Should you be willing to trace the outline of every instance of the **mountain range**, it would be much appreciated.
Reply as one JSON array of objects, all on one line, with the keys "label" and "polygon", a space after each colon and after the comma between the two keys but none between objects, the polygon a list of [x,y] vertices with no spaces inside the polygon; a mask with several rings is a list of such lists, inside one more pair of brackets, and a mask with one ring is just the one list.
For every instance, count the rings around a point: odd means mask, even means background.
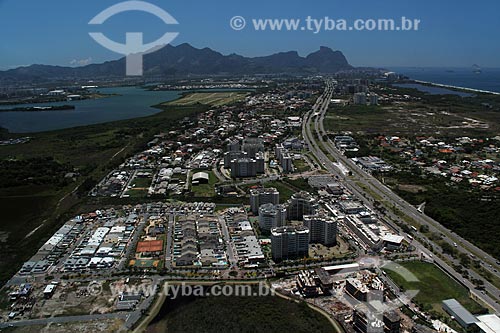
[{"label": "mountain range", "polygon": [[[317,51],[302,58],[296,51],[283,52],[261,57],[246,57],[236,54],[224,55],[209,48],[199,49],[185,43],[177,46],[168,45],[154,52],[144,56],[144,76],[160,76],[217,75],[258,74],[281,73],[333,73],[343,70],[353,69],[341,51],[334,51],[330,48],[323,46]],[[74,79],[108,77],[125,77],[125,57],[117,60],[77,67],[69,67],[46,65],[34,65],[12,69],[5,71],[0,71],[0,82],[37,81],[60,79]]]}]

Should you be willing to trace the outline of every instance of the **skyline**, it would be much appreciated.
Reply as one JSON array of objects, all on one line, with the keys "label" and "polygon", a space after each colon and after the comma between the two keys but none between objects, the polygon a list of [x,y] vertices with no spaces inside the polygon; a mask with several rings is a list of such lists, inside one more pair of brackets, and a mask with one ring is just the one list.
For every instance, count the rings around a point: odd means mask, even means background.
[{"label": "skyline", "polygon": [[[179,25],[166,27],[161,21],[150,14],[138,12],[122,13],[112,18],[99,29],[110,38],[118,42],[123,41],[126,31],[144,31],[145,42],[153,41],[166,31],[178,31],[179,35],[172,44],[188,43],[197,48],[208,47],[225,55],[233,53],[248,57],[263,56],[285,51],[297,51],[302,57],[324,46],[342,51],[353,67],[469,67],[476,63],[483,68],[500,67],[500,62],[495,55],[500,51],[500,45],[491,42],[496,31],[500,31],[500,22],[494,17],[500,6],[492,1],[483,1],[480,6],[459,2],[444,1],[433,5],[430,11],[427,5],[389,0],[382,4],[359,0],[356,4],[346,4],[339,1],[331,1],[311,8],[298,1],[291,1],[285,5],[281,3],[258,1],[251,4],[234,4],[224,0],[217,6],[199,1],[180,2],[176,1],[148,1],[164,9],[177,19]],[[66,2],[55,0],[42,3],[31,0],[2,0],[0,4],[0,24],[3,43],[0,47],[0,69],[4,70],[34,64],[76,66],[119,59],[123,56],[104,49],[87,34],[97,29],[87,24],[89,20],[102,10],[121,1]],[[422,20],[419,31],[321,31],[316,34],[310,31],[255,31],[249,25],[242,31],[232,30],[228,22],[235,14],[251,19],[268,18],[289,19],[311,17],[319,18],[328,17],[347,20],[407,17]]]}]

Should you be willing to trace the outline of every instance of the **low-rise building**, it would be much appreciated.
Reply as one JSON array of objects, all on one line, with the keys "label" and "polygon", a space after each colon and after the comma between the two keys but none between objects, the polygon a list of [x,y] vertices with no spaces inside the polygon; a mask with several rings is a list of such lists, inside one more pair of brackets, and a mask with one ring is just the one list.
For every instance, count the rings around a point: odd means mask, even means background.
[{"label": "low-rise building", "polygon": [[472,325],[478,322],[478,319],[474,316],[462,305],[455,299],[448,299],[442,301],[442,306],[444,311],[454,318],[463,328],[467,328]]}]

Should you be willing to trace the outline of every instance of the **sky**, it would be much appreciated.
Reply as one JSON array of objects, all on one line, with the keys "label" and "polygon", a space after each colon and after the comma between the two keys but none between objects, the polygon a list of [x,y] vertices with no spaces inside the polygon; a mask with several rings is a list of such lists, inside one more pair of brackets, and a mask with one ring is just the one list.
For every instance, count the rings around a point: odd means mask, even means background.
[{"label": "sky", "polygon": [[[178,21],[178,25],[166,25],[162,20],[148,13],[136,11],[120,13],[110,18],[100,26],[92,26],[87,23],[101,11],[122,1],[107,0],[0,0],[0,70],[33,64],[76,66],[117,59],[121,56],[101,46],[89,36],[88,32],[101,32],[114,41],[121,43],[125,42],[125,32],[143,32],[145,42],[152,42],[167,32],[179,32],[172,44],[188,43],[199,48],[208,47],[225,54],[235,53],[246,56],[261,56],[284,51],[297,50],[302,57],[323,46],[342,51],[353,66],[397,67],[402,66],[429,67],[469,67],[476,63],[482,67],[500,67],[500,21],[498,17],[500,10],[500,0],[467,1],[463,0],[313,0],[305,1],[291,0],[283,1],[271,0],[233,1],[223,0],[148,0],[166,11]],[[252,19],[301,19],[303,23],[308,15],[317,20],[327,17],[337,20],[344,19],[350,24],[356,19],[370,19],[393,18],[398,24],[402,16],[420,20],[419,31],[318,31],[256,31],[252,25]],[[247,23],[244,29],[237,31],[231,28],[230,21],[233,16],[243,16]]]}]

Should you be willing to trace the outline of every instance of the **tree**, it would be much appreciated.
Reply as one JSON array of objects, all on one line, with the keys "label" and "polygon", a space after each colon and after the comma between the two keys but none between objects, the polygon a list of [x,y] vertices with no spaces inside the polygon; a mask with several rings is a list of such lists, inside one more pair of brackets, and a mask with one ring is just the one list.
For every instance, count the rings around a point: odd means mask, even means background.
[{"label": "tree", "polygon": [[421,233],[428,233],[429,231],[429,227],[426,225],[421,225],[419,229]]},{"label": "tree", "polygon": [[443,253],[447,254],[454,255],[455,251],[455,248],[454,250],[453,246],[446,242],[441,242],[440,246],[441,246]]}]

